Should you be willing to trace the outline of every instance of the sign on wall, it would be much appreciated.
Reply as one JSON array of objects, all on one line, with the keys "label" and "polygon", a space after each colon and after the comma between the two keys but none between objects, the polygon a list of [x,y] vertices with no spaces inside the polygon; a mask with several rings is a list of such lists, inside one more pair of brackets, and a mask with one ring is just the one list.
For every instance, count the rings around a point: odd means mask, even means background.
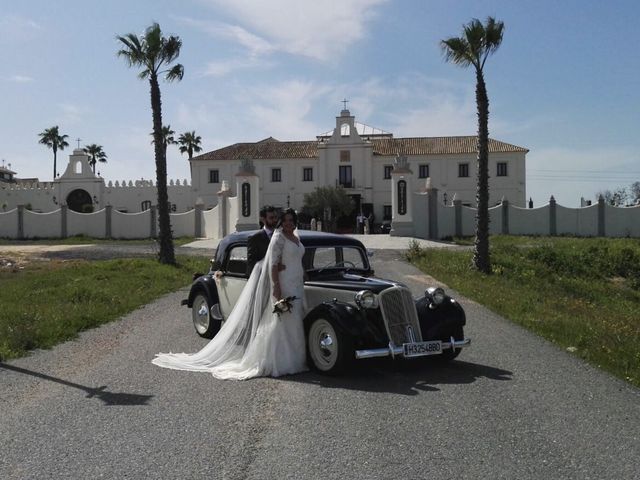
[{"label": "sign on wall", "polygon": [[400,180],[397,185],[398,199],[398,215],[405,215],[407,210],[407,184],[405,180]]},{"label": "sign on wall", "polygon": [[251,214],[251,209],[250,192],[251,188],[250,183],[246,182],[242,184],[241,190],[242,212],[242,217],[249,217]]}]

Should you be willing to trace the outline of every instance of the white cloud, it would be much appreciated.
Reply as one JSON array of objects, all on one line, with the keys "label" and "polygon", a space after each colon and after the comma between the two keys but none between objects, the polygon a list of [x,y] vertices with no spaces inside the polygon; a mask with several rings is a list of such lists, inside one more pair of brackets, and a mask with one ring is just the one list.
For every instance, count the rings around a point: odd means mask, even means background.
[{"label": "white cloud", "polygon": [[178,17],[177,20],[185,25],[193,27],[215,37],[222,38],[233,41],[240,44],[249,51],[251,56],[261,55],[273,52],[275,48],[267,41],[259,36],[254,34],[239,26],[226,24],[220,22],[199,20],[186,17]]},{"label": "white cloud", "polygon": [[12,14],[0,15],[0,45],[12,45],[33,39],[35,38],[42,29],[41,25],[34,20],[20,15]]},{"label": "white cloud", "polygon": [[263,68],[272,65],[268,62],[261,61],[251,57],[247,59],[233,59],[218,61],[214,61],[208,62],[202,74],[203,76],[222,77],[238,70],[244,69]]},{"label": "white cloud", "polygon": [[72,104],[66,103],[62,103],[58,105],[58,106],[62,112],[62,117],[59,123],[73,124],[77,124],[81,122],[83,117],[86,112],[86,109]]},{"label": "white cloud", "polygon": [[21,75],[16,74],[9,77],[8,78],[9,81],[17,83],[29,83],[35,81],[32,77]]},{"label": "white cloud", "polygon": [[255,53],[267,53],[273,49],[296,55],[327,61],[345,51],[355,42],[365,37],[367,24],[376,16],[376,7],[388,0],[354,0],[347,2],[340,0],[307,1],[291,0],[272,0],[268,2],[260,0],[238,0],[231,2],[220,0],[207,0],[214,8],[224,10],[241,26],[229,25],[224,29],[210,32],[219,35],[234,36],[237,41]]}]

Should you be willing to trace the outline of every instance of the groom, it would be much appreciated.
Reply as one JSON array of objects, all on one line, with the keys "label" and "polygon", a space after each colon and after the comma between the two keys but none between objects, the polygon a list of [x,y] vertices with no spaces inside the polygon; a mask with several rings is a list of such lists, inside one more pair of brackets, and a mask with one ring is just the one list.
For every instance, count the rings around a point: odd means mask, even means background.
[{"label": "groom", "polygon": [[250,275],[256,263],[262,259],[266,254],[270,241],[272,235],[278,220],[278,216],[275,207],[271,206],[264,206],[260,211],[259,215],[263,228],[248,239],[247,256],[247,275]]}]

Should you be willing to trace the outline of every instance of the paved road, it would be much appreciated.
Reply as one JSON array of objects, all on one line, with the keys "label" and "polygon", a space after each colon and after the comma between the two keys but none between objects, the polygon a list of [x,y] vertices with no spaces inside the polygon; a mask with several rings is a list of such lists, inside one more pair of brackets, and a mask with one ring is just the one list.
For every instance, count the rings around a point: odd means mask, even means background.
[{"label": "paved road", "polygon": [[[0,366],[0,478],[136,478],[315,479],[522,478],[634,479],[640,470],[640,392],[582,362],[481,307],[463,299],[469,319],[467,332],[475,344],[448,366],[425,364],[402,367],[385,360],[368,361],[343,378],[327,378],[309,372],[280,379],[261,378],[245,382],[218,381],[206,374],[164,370],[149,363],[154,354],[161,351],[194,351],[206,342],[193,334],[186,309],[177,306],[185,291],[166,296],[112,324],[82,334],[79,340]],[[431,279],[402,261],[398,252],[384,251],[376,253],[374,267],[380,276],[402,278],[419,294]]]}]

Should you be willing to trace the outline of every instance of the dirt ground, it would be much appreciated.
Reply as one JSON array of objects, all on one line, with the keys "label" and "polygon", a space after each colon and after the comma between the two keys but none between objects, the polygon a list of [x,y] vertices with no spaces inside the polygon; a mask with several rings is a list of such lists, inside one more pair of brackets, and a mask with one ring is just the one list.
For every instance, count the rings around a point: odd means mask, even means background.
[{"label": "dirt ground", "polygon": [[49,260],[58,253],[68,251],[72,249],[82,249],[86,247],[91,247],[91,245],[0,245],[0,271],[16,271],[24,269],[27,265],[35,261],[45,261]]}]

